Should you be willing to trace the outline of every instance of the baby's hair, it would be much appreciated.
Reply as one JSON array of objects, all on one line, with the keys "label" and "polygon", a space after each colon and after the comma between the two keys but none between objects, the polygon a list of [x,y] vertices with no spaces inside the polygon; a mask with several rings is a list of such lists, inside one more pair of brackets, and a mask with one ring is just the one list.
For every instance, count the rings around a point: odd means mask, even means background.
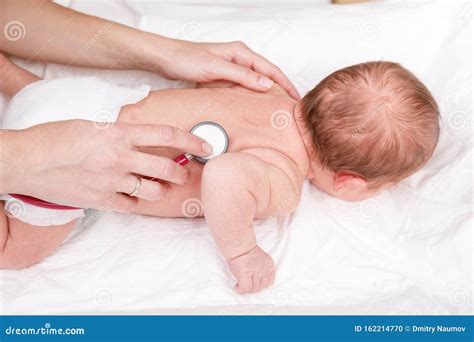
[{"label": "baby's hair", "polygon": [[436,102],[427,88],[409,71],[397,63],[383,61],[358,64],[341,69],[327,76],[312,90],[302,100],[303,117],[312,137],[315,156],[319,159],[323,166],[333,171],[349,171],[359,175],[367,180],[371,188],[389,182],[397,182],[410,175],[424,165],[432,155],[439,136],[439,112]]}]

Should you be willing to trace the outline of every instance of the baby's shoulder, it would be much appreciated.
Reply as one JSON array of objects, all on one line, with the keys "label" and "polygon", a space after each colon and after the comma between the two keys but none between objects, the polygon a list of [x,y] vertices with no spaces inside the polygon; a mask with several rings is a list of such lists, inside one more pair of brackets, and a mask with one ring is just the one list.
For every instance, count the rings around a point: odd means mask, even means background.
[{"label": "baby's shoulder", "polygon": [[287,178],[291,183],[296,192],[300,192],[305,178],[300,169],[293,160],[281,152],[271,148],[265,147],[253,147],[241,150],[240,152],[250,154],[258,158],[266,163],[270,166],[274,167],[281,171],[280,175]]},{"label": "baby's shoulder", "polygon": [[298,206],[301,200],[302,189],[303,183],[305,178],[293,160],[279,151],[269,148],[249,148],[240,152],[248,153],[254,155],[269,165],[267,171],[271,186],[270,197],[267,210],[270,210],[272,216],[276,217],[291,214]]}]

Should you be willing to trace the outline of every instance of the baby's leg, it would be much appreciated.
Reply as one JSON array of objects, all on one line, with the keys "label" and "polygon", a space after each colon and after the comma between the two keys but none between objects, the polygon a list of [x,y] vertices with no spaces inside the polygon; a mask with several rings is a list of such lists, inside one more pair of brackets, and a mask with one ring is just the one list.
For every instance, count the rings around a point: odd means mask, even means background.
[{"label": "baby's leg", "polygon": [[[63,225],[44,227],[39,227],[31,225],[5,215],[4,206],[4,202],[0,201],[0,269],[19,269],[30,266],[39,262],[51,254],[61,244],[71,231],[75,224],[75,220]],[[0,53],[0,73],[2,76],[0,79],[0,91],[11,98],[24,87],[41,79],[29,72],[11,62],[4,54]]]},{"label": "baby's leg", "polygon": [[38,263],[51,254],[58,248],[74,227],[76,220],[61,225],[42,227],[34,226],[8,216],[5,214],[4,203],[0,200],[0,269],[21,269]]},{"label": "baby's leg", "polygon": [[11,62],[4,54],[0,53],[0,73],[3,75],[0,79],[0,91],[7,96],[12,97],[23,88],[30,84],[42,79],[33,74]]}]

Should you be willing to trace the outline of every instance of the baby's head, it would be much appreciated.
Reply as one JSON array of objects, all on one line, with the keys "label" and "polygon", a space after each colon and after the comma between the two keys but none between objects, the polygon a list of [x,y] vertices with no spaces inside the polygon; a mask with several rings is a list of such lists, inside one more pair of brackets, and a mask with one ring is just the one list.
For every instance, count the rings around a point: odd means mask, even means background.
[{"label": "baby's head", "polygon": [[334,196],[347,200],[361,200],[369,197],[381,190],[398,182],[421,168],[431,157],[439,137],[438,107],[430,92],[412,73],[398,64],[390,62],[367,62],[344,68],[329,75],[304,97],[301,103],[302,114],[311,145],[311,166],[314,173],[313,184],[322,190]]}]

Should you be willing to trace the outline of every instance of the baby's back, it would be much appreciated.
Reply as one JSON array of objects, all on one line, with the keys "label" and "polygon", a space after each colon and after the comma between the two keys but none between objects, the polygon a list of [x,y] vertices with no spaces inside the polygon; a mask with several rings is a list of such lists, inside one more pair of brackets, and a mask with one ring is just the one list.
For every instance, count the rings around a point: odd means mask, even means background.
[{"label": "baby's back", "polygon": [[[188,131],[195,125],[204,121],[212,121],[221,125],[226,131],[229,137],[228,152],[250,151],[254,149],[267,149],[279,152],[288,159],[290,164],[294,164],[304,177],[307,171],[308,163],[308,157],[293,114],[296,102],[287,96],[276,94],[265,94],[230,88],[202,88],[198,89],[172,89],[153,92],[138,104],[124,107],[120,114],[119,121],[135,123],[166,124]],[[202,167],[199,163],[193,162],[189,169],[192,176],[191,182],[186,185],[178,187],[172,186],[164,201],[153,204],[144,205],[140,211],[144,213],[162,216],[183,216],[182,209],[182,202],[189,198],[200,199],[200,182]],[[169,149],[148,149],[147,152],[174,157],[182,152]]]}]

